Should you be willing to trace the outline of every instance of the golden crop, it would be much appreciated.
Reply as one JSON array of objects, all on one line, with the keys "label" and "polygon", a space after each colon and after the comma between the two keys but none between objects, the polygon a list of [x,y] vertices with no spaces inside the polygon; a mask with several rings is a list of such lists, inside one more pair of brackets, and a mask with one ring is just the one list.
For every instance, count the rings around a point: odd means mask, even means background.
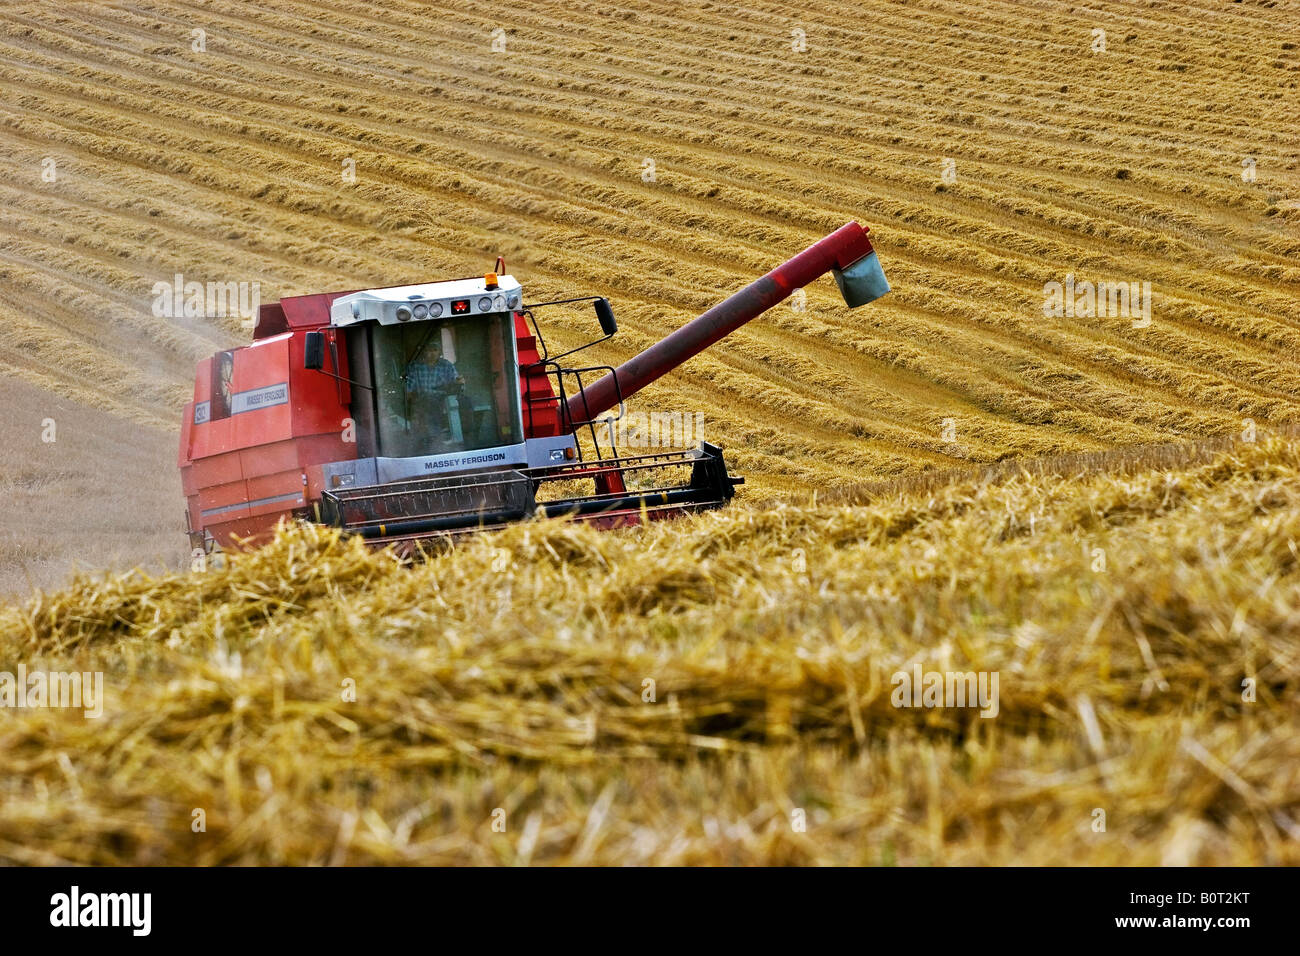
[{"label": "golden crop", "polygon": [[[469,539],[412,567],[315,527],[288,529],[270,546],[200,573],[89,577],[0,614],[0,664],[105,673],[107,703],[99,720],[62,710],[13,711],[5,723],[0,860],[39,863],[1238,863],[1299,863],[1300,751],[1296,736],[1300,614],[1300,441],[1280,438],[1221,450],[1186,448],[988,476],[976,474],[879,495],[870,504],[726,511],[619,533],[541,522]],[[914,670],[998,673],[998,712],[894,707],[894,675]]]},{"label": "golden crop", "polygon": [[[248,335],[233,321],[160,321],[149,313],[149,288],[179,272],[199,281],[260,281],[262,298],[465,274],[501,253],[535,299],[593,291],[612,298],[625,330],[591,357],[615,361],[646,345],[851,217],[873,226],[894,292],[868,309],[847,313],[827,281],[809,288],[806,311],[780,306],[642,396],[644,406],[706,412],[709,436],[728,445],[759,487],[806,492],[823,483],[1010,457],[1236,433],[1243,421],[1296,422],[1300,219],[1294,100],[1300,67],[1286,10],[1250,3],[1230,11],[1209,0],[1162,8],[1138,19],[1121,3],[1080,14],[1051,1],[1031,18],[1015,3],[866,4],[861,18],[826,0],[800,9],[644,2],[616,12],[598,4],[537,2],[492,12],[458,1],[432,9],[411,0],[221,5],[147,0],[131,5],[17,3],[0,9],[0,161],[6,165],[0,247],[8,294],[0,299],[0,361],[9,373],[171,429],[198,358]],[[1135,329],[1128,318],[1043,318],[1042,287],[1073,272],[1091,281],[1151,282],[1153,324]],[[552,333],[568,346],[587,332],[570,323]],[[58,182],[40,182],[42,159],[54,159]],[[1091,52],[1092,29],[1107,30],[1107,51]],[[960,442],[940,440],[945,418],[955,419]],[[505,30],[505,52],[493,51],[494,29]]]},{"label": "golden crop", "polygon": [[[0,863],[1299,863],[1300,745],[1296,739],[1300,453],[1300,198],[1297,15],[1284,4],[982,1],[760,3],[542,0],[491,7],[459,0],[135,0],[128,4],[18,0],[0,12],[0,488],[0,595],[40,587],[24,604],[0,605],[0,673],[24,667],[104,672],[109,696],[101,719],[57,709],[0,711]],[[287,528],[269,548],[185,573],[172,447],[197,360],[249,338],[234,317],[160,318],[150,311],[156,281],[260,282],[261,299],[473,274],[502,254],[532,301],[592,293],[612,300],[622,331],[583,357],[615,363],[852,218],[869,225],[894,291],[853,313],[823,279],[635,397],[635,408],[696,414],[748,484],[729,511],[618,533],[540,522],[465,541],[411,568],[319,529]],[[914,669],[999,674],[999,712],[893,706],[891,681]],[[1046,286],[1077,280],[1151,284],[1151,317],[1043,314]],[[588,314],[554,312],[547,340],[566,349],[596,335]],[[58,586],[69,563],[116,570]],[[46,417],[59,422],[57,444],[35,438]],[[172,572],[119,572],[151,559]]]}]

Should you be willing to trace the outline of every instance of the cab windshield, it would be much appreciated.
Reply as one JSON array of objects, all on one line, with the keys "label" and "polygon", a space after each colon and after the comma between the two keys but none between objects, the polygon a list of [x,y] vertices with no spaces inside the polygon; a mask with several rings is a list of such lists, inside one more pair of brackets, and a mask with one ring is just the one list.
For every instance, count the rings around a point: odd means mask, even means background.
[{"label": "cab windshield", "polygon": [[373,355],[377,410],[378,454],[385,457],[419,457],[515,444],[523,440],[519,415],[518,380],[514,368],[511,316],[501,313],[373,327]]}]

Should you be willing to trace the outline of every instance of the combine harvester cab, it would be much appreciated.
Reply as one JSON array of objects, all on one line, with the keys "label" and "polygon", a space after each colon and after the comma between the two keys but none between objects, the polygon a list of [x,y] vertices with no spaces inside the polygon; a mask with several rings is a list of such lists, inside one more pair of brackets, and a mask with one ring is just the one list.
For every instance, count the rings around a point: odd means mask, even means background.
[{"label": "combine harvester cab", "polygon": [[[333,524],[376,545],[401,544],[501,526],[536,515],[566,517],[612,527],[724,505],[742,479],[730,476],[720,449],[705,442],[695,449],[622,457],[612,443],[612,422],[628,397],[829,270],[851,308],[873,300],[889,289],[864,228],[851,222],[619,367],[561,365],[561,360],[613,336],[618,329],[608,300],[594,296],[525,305],[522,288],[498,260],[498,271],[478,277],[380,289],[292,297],[261,306],[251,345],[218,353],[198,366],[193,400],[185,407],[179,455],[191,545],[205,550],[265,540],[283,517]],[[560,355],[550,355],[533,312],[538,308],[591,301],[602,336]]]}]

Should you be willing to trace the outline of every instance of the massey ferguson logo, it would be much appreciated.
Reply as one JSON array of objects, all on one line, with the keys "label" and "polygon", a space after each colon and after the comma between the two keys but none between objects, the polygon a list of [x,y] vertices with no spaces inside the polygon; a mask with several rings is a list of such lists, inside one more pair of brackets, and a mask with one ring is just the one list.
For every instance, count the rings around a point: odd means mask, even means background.
[{"label": "massey ferguson logo", "polygon": [[503,452],[493,452],[476,455],[471,455],[448,461],[425,461],[424,466],[425,470],[440,470],[452,467],[457,467],[472,464],[481,464],[505,461],[508,456]]},{"label": "massey ferguson logo", "polygon": [[288,403],[288,388],[287,383],[280,383],[275,385],[263,387],[237,393],[233,396],[231,406],[231,414],[235,414]]}]

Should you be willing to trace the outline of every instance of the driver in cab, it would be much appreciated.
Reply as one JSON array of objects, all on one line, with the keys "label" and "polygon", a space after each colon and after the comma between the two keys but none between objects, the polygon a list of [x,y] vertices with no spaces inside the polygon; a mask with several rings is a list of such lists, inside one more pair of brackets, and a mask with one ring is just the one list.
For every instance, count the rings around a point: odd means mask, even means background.
[{"label": "driver in cab", "polygon": [[414,423],[423,419],[435,430],[445,436],[448,430],[448,410],[446,398],[464,393],[465,381],[454,364],[443,356],[441,343],[435,340],[429,343],[409,368],[405,379],[409,397],[414,400],[412,404]]},{"label": "driver in cab", "polygon": [[407,391],[445,395],[458,394],[463,391],[465,382],[453,363],[443,357],[441,343],[434,341],[427,345],[418,361],[412,363],[407,374]]}]

